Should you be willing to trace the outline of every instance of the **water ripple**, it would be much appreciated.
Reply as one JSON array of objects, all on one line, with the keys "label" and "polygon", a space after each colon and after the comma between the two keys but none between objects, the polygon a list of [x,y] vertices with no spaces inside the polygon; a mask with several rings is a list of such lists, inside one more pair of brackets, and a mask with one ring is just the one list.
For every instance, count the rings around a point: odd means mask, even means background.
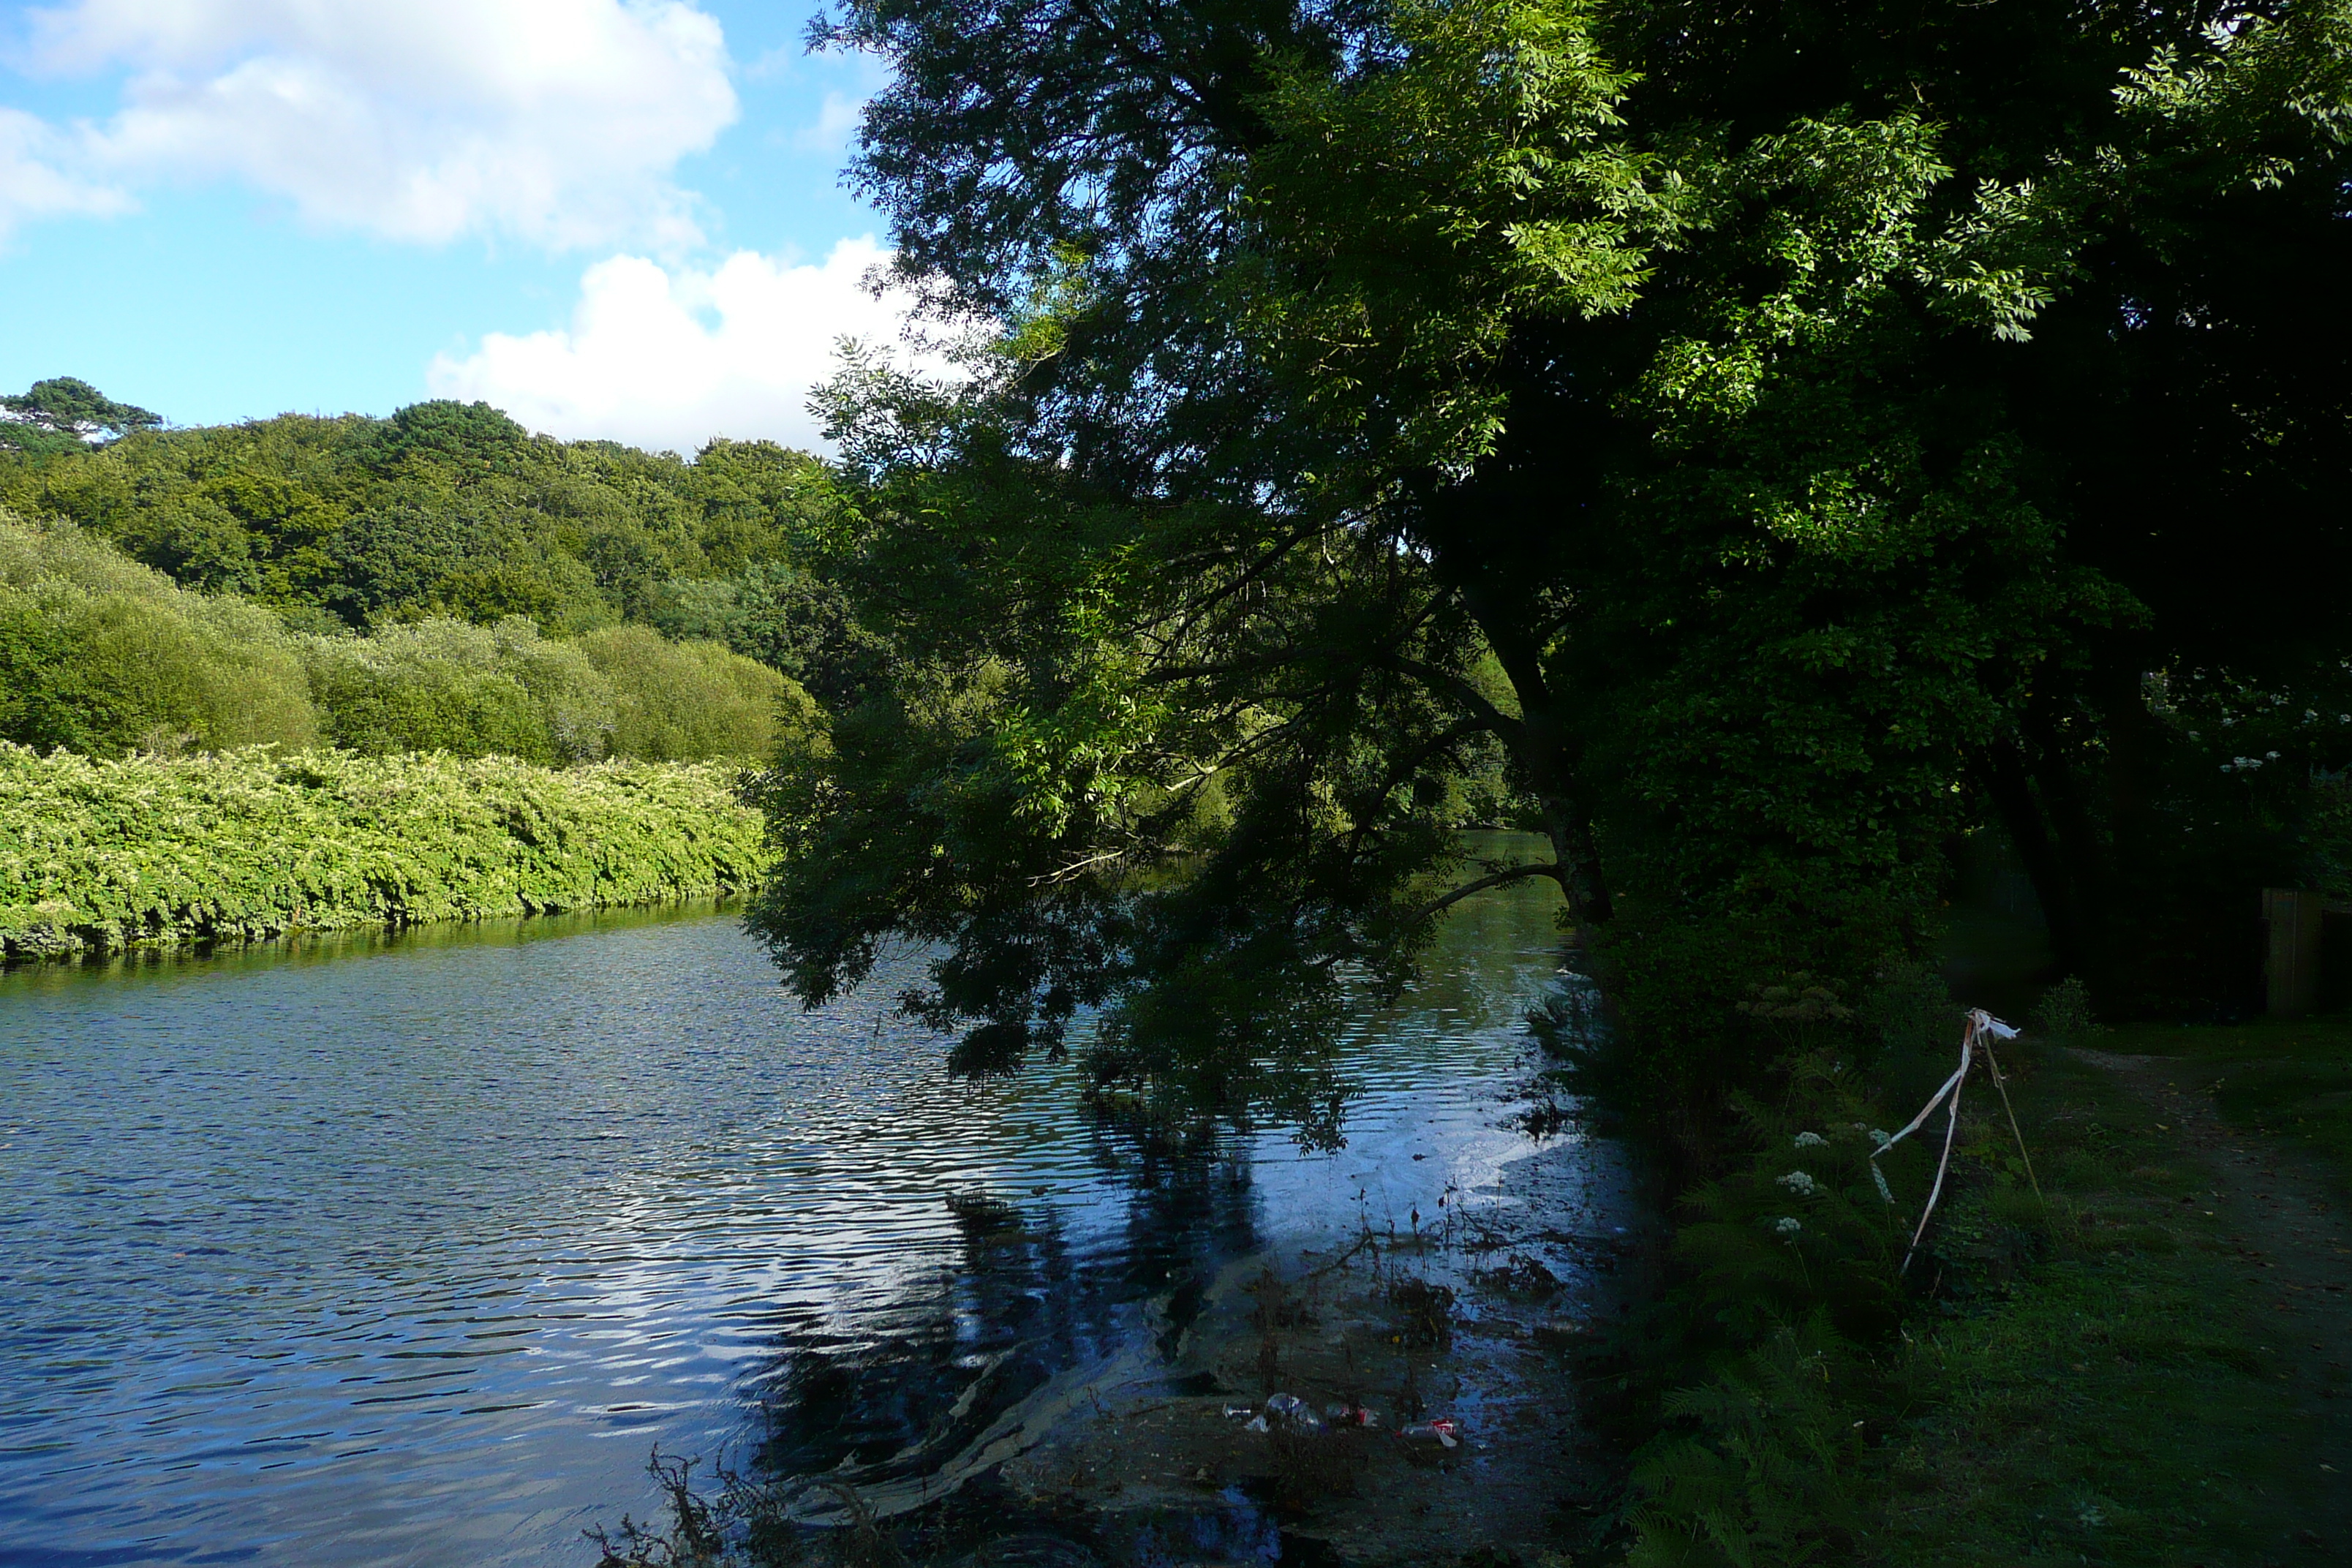
[{"label": "water ripple", "polygon": [[879,1014],[905,977],[888,974],[843,1005],[803,1014],[730,918],[604,918],[368,944],[356,954],[259,953],[112,972],[37,970],[0,977],[0,1564],[579,1563],[582,1525],[644,1507],[646,1450],[755,1449],[782,1468],[908,1454],[942,1411],[985,1384],[1011,1399],[1054,1366],[1110,1353],[1152,1327],[1139,1302],[1265,1230],[1386,1222],[1444,1189],[1477,1186],[1515,1147],[1492,1123],[1518,1052],[1516,1009],[1551,968],[1548,911],[1524,898],[1448,930],[1448,964],[1413,1005],[1362,1021],[1353,1147],[1328,1158],[1265,1137],[1189,1175],[1139,1171],[1081,1119],[1057,1070],[979,1086],[945,1078],[942,1044]]}]

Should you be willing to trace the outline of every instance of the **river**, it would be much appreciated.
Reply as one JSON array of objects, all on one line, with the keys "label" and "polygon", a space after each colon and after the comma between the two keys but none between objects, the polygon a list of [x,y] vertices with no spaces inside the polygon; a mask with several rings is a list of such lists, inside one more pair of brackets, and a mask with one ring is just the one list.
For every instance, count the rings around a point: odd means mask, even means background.
[{"label": "river", "polygon": [[649,1450],[721,1457],[768,1474],[950,1466],[958,1442],[1058,1374],[1166,1343],[1171,1308],[1255,1258],[1437,1215],[1504,1191],[1509,1172],[1548,1149],[1591,1239],[1622,1232],[1621,1173],[1567,1133],[1537,1138],[1507,1123],[1528,1080],[1523,1008],[1559,977],[1551,900],[1528,884],[1465,905],[1450,919],[1424,984],[1402,1007],[1363,1010],[1349,1026],[1349,1147],[1316,1154],[1267,1129],[1189,1159],[1155,1158],[1092,1126],[1076,1106],[1070,1068],[1037,1065],[1013,1080],[958,1082],[943,1071],[944,1044],[892,1015],[893,973],[837,1006],[803,1013],[730,914],[707,910],[519,921],[119,966],[20,968],[0,981],[0,1564],[585,1565],[583,1528],[650,1507]]}]

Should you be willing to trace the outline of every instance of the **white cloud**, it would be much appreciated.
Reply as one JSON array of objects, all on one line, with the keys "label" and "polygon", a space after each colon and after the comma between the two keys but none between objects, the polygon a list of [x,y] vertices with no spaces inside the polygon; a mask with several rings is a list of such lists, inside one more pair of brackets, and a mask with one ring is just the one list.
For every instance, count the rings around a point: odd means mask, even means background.
[{"label": "white cloud", "polygon": [[793,143],[798,150],[828,153],[841,151],[857,128],[865,108],[865,101],[836,91],[827,91],[817,120],[796,133]]},{"label": "white cloud", "polygon": [[751,251],[738,252],[711,271],[668,269],[639,256],[615,256],[587,269],[571,328],[517,336],[492,332],[467,357],[436,356],[427,373],[435,395],[490,403],[533,429],[571,438],[603,437],[644,447],[690,452],[713,436],[770,439],[812,450],[821,444],[817,424],[805,406],[810,387],[834,373],[838,341],[846,336],[892,348],[906,362],[936,371],[938,362],[905,353],[901,337],[909,302],[902,294],[870,295],[863,279],[887,255],[870,237],[840,241],[821,265],[791,266]]},{"label": "white cloud", "polygon": [[71,144],[40,120],[21,111],[0,107],[0,240],[5,240],[18,223],[34,218],[68,215],[105,215],[127,210],[131,204],[124,193],[70,171],[75,160]]},{"label": "white cloud", "polygon": [[79,0],[32,14],[32,66],[65,75],[123,67],[131,72],[119,114],[85,133],[87,167],[122,177],[235,177],[290,201],[307,220],[405,240],[441,242],[467,234],[506,234],[556,247],[635,242],[668,251],[698,242],[692,199],[669,178],[678,159],[707,148],[738,113],[721,29],[715,18],[680,0]]}]

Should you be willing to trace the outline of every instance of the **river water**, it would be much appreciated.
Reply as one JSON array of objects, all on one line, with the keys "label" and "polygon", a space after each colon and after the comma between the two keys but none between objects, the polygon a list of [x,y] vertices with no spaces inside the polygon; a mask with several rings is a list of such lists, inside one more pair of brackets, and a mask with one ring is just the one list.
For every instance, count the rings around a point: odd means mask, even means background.
[{"label": "river water", "polygon": [[[1528,1077],[1523,1009],[1558,977],[1551,899],[1529,884],[1461,907],[1409,1003],[1350,1023],[1349,1148],[1314,1154],[1267,1130],[1186,1159],[1154,1157],[1089,1124],[1063,1068],[975,1085],[945,1075],[944,1043],[891,1016],[892,973],[836,1007],[803,1013],[730,914],[706,910],[518,922],[105,969],[47,967],[0,974],[0,1563],[587,1564],[583,1528],[649,1508],[648,1451],[713,1455],[774,1475],[949,1459],[956,1426],[1025,1392],[1089,1359],[1150,1353],[1188,1291],[1257,1252],[1460,1207],[1545,1143],[1505,1123]],[[1596,1173],[1591,1227],[1609,1232],[1608,1198]]]}]

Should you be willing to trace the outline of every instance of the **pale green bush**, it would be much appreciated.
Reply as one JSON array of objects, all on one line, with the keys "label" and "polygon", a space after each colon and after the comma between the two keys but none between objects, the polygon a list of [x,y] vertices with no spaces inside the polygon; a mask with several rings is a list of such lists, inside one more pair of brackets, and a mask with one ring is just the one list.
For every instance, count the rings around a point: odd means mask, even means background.
[{"label": "pale green bush", "polygon": [[189,594],[69,529],[37,527],[0,515],[0,738],[99,755],[227,749],[268,743],[297,747],[316,743],[319,728],[297,650],[274,616],[239,602]]},{"label": "pale green bush", "polygon": [[128,558],[111,545],[64,522],[34,524],[0,510],[0,585],[26,589],[47,584],[63,584],[93,594],[118,594],[169,601],[184,595],[167,576]]},{"label": "pale green bush", "polygon": [[579,644],[543,639],[530,620],[510,616],[491,629],[501,664],[530,696],[545,727],[554,756],[563,761],[594,761],[614,751],[614,700],[612,687],[596,670]]},{"label": "pale green bush", "polygon": [[335,746],[372,755],[439,751],[460,756],[507,754],[546,764],[557,761],[546,726],[528,691],[498,664],[489,632],[445,621],[391,627],[371,638],[305,638],[310,693],[326,718],[326,739]]},{"label": "pale green bush", "polygon": [[766,667],[708,642],[670,643],[645,626],[609,627],[577,643],[550,640],[520,616],[488,627],[446,617],[387,626],[368,637],[288,631],[283,618],[235,597],[193,594],[67,525],[28,525],[0,513],[0,740],[100,756],[325,743],[367,755],[442,752],[457,756],[508,755],[547,765],[593,762],[612,754],[675,761],[769,758],[782,729],[814,723],[814,707],[796,685]]},{"label": "pale green bush", "polygon": [[646,626],[623,626],[590,632],[579,640],[590,661],[613,689],[614,707],[613,750],[618,753],[659,760],[766,759],[786,729],[803,729],[815,721],[814,705],[798,686],[772,669],[708,641],[668,642]]},{"label": "pale green bush", "polygon": [[441,751],[462,756],[505,754],[549,764],[596,760],[604,754],[614,725],[614,695],[579,647],[541,638],[529,621],[514,616],[490,628],[444,618],[386,627],[368,638],[306,637],[311,694],[327,717],[327,738],[337,746],[370,754]]}]

